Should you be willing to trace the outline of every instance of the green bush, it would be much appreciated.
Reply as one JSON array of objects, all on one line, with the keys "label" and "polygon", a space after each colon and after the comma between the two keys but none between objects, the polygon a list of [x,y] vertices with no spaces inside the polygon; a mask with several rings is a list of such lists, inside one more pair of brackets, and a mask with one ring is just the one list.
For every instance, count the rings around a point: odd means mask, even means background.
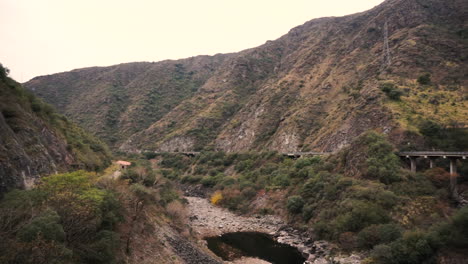
[{"label": "green bush", "polygon": [[374,248],[371,254],[372,257],[380,263],[390,264],[399,263],[409,264],[430,263],[429,260],[432,259],[435,253],[435,249],[429,240],[427,234],[419,231],[405,233],[403,237],[387,245],[380,245]]},{"label": "green bush", "polygon": [[249,159],[247,160],[241,161],[239,162],[235,165],[235,169],[237,172],[241,172],[252,168],[254,163],[254,161]]},{"label": "green bush", "polygon": [[144,152],[143,154],[146,159],[151,160],[149,159],[154,159],[157,155],[156,153],[152,152]]},{"label": "green bush", "polygon": [[375,132],[369,132],[364,135],[364,143],[367,148],[367,153],[368,157],[366,161],[367,169],[367,177],[375,179],[379,179],[382,183],[389,184],[393,182],[400,181],[401,177],[399,173],[400,169],[400,162],[398,157],[393,153],[393,149],[392,145],[388,142],[384,136]]},{"label": "green bush", "polygon": [[401,229],[397,225],[393,224],[380,224],[378,225],[371,225],[365,228],[359,232],[358,237],[358,244],[361,248],[365,248],[370,249],[376,245],[381,244],[386,244],[391,242],[401,237]]},{"label": "green bush", "polygon": [[219,181],[221,179],[214,176],[206,176],[202,178],[200,182],[201,182],[201,184],[207,187],[214,187]]},{"label": "green bush", "polygon": [[202,178],[201,176],[189,175],[187,175],[183,177],[182,176],[181,183],[187,183],[194,184],[200,182]]},{"label": "green bush", "polygon": [[65,238],[65,233],[61,224],[60,223],[60,216],[55,211],[49,210],[43,213],[39,216],[33,219],[30,223],[19,230],[17,235],[20,240],[24,242],[30,242],[37,239],[39,235],[46,240],[51,240],[61,242],[63,242]]},{"label": "green bush", "polygon": [[290,184],[290,180],[288,176],[289,175],[283,174],[279,174],[275,176],[274,176],[272,180],[271,179],[271,184],[274,186],[281,187],[283,188],[289,186]]},{"label": "green bush", "polygon": [[364,228],[373,224],[381,224],[386,223],[391,220],[387,212],[381,207],[375,204],[369,202],[361,201],[353,200],[355,201],[350,201],[343,207],[340,209],[344,212],[339,215],[333,220],[333,224],[336,228],[337,233],[341,233],[349,231],[352,232],[356,232],[361,230]]},{"label": "green bush", "polygon": [[464,207],[455,213],[450,222],[443,224],[436,228],[435,233],[434,231],[435,240],[440,240],[441,245],[446,247],[467,248],[468,246],[468,207]]},{"label": "green bush", "polygon": [[418,77],[417,82],[422,85],[427,85],[431,84],[431,74],[427,73],[424,74]]},{"label": "green bush", "polygon": [[[83,171],[41,177],[41,183],[33,190],[16,191],[9,193],[0,202],[0,234],[10,234],[8,238],[12,245],[0,243],[1,260],[7,263],[34,263],[30,261],[39,259],[45,263],[72,263],[69,258],[73,255],[74,263],[108,263],[112,261],[119,242],[117,237],[111,241],[102,239],[101,234],[106,233],[116,234],[112,231],[118,222],[122,220],[120,213],[120,203],[110,191],[99,189],[93,185],[94,179],[92,175]],[[93,254],[101,256],[98,260],[92,262]],[[8,252],[8,256],[3,257],[3,252]],[[16,233],[10,230],[18,230]],[[19,216],[11,218],[12,215]]]},{"label": "green bush", "polygon": [[396,101],[400,100],[401,95],[403,95],[403,91],[400,90],[395,84],[387,82],[388,83],[385,83],[381,84],[380,89],[392,100],[396,100]]},{"label": "green bush", "polygon": [[302,209],[304,205],[304,201],[302,198],[302,197],[296,195],[289,197],[289,198],[287,202],[287,206],[286,206],[289,212],[293,214],[298,214],[302,212]]},{"label": "green bush", "polygon": [[234,178],[232,177],[226,177],[222,179],[220,183],[221,186],[225,187],[233,185],[238,181]]},{"label": "green bush", "polygon": [[313,204],[309,204],[305,206],[304,206],[302,211],[302,215],[305,222],[309,221],[313,216],[316,209],[316,206]]},{"label": "green bush", "polygon": [[322,159],[318,156],[314,156],[309,158],[308,157],[304,157],[297,160],[295,164],[295,168],[300,169],[301,169],[305,167],[310,166],[314,164],[319,163],[321,160]]},{"label": "green bush", "polygon": [[176,200],[180,199],[179,195],[172,185],[170,184],[165,184],[160,190],[160,204],[164,206],[175,200]]},{"label": "green bush", "polygon": [[165,168],[171,168],[181,170],[186,170],[188,167],[187,161],[185,159],[182,155],[174,154],[165,154],[163,157],[163,158],[160,163],[161,166]]}]

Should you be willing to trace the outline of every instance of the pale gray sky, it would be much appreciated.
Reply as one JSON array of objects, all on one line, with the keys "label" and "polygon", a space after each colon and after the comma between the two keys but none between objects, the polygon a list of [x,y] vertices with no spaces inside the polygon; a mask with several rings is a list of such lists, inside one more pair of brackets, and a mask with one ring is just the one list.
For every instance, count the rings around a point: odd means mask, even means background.
[{"label": "pale gray sky", "polygon": [[269,40],[273,40],[285,34],[292,28],[314,18],[328,16],[340,16],[367,10],[384,1],[381,0],[207,0],[0,0],[0,62],[10,69],[12,77],[22,82],[37,76],[92,66],[104,66],[133,61],[158,61],[166,59],[177,59],[198,55],[234,52],[260,45]]}]

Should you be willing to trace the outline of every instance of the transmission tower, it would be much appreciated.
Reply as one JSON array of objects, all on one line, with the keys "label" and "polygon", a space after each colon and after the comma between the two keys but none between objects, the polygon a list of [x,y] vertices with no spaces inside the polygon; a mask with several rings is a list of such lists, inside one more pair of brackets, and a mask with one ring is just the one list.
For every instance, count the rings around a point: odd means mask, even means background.
[{"label": "transmission tower", "polygon": [[389,46],[388,35],[388,22],[386,21],[384,25],[384,36],[383,55],[383,59],[381,69],[381,71],[383,71],[388,67],[389,67],[391,63],[391,59]]}]

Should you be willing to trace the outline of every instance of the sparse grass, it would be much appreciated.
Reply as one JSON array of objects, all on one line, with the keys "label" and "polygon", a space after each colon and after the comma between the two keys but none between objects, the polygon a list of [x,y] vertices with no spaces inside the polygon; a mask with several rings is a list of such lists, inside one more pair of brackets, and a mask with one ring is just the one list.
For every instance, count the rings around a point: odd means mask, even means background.
[{"label": "sparse grass", "polygon": [[402,96],[400,101],[387,101],[386,104],[392,112],[396,120],[401,124],[404,129],[418,131],[416,127],[418,121],[425,120],[430,120],[446,126],[451,126],[455,124],[464,126],[468,119],[468,101],[463,96],[467,88],[461,87],[454,89],[449,86],[439,86],[437,89],[435,86],[421,87],[414,83],[407,86],[401,86],[401,90],[407,90],[406,94]]}]

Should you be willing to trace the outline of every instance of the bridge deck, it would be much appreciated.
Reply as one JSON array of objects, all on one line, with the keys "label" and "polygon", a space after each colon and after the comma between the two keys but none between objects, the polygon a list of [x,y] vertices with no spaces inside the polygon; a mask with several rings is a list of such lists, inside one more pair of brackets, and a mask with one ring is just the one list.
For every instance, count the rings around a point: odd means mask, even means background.
[{"label": "bridge deck", "polygon": [[407,152],[401,152],[397,153],[398,156],[405,157],[456,157],[466,159],[467,155],[468,157],[468,152],[454,152],[434,151],[411,151]]}]

